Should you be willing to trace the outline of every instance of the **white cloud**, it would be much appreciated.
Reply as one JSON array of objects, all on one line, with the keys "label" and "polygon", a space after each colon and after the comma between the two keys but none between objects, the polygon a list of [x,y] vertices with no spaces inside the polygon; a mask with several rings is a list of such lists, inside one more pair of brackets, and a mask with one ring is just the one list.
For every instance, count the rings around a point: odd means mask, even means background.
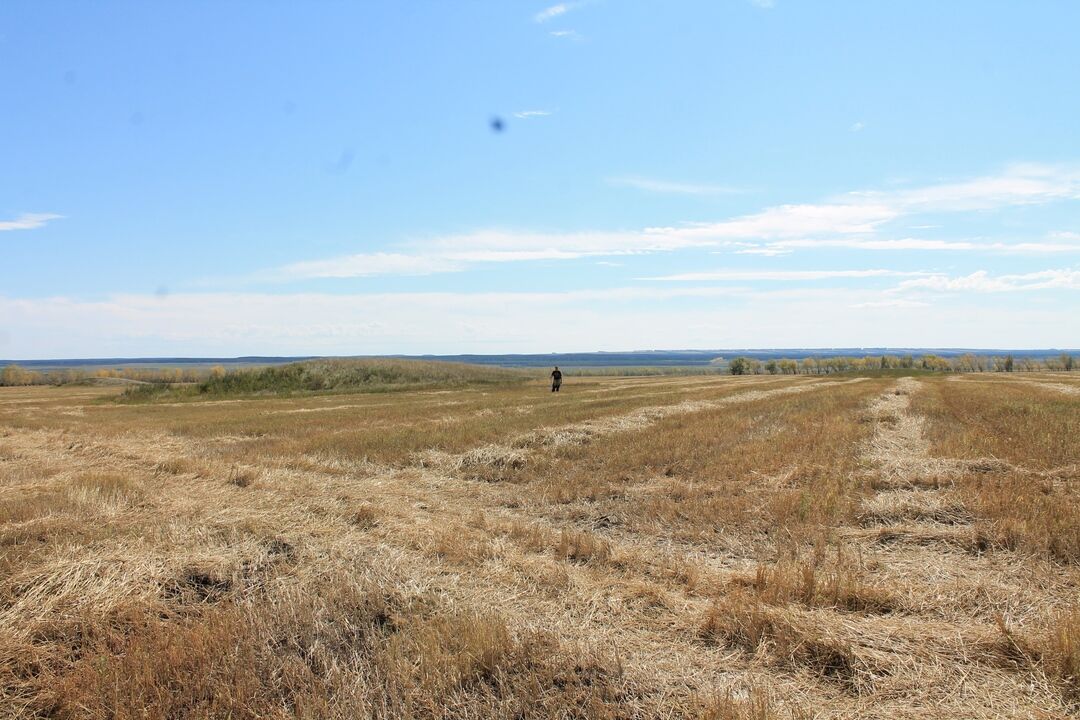
[{"label": "white cloud", "polygon": [[5,221],[0,221],[0,231],[22,230],[35,229],[42,227],[52,220],[59,219],[63,217],[62,215],[47,213],[23,213],[13,220]]},{"label": "white cloud", "polygon": [[861,121],[857,121],[850,126],[849,130],[852,132],[860,132],[865,128],[865,124]]},{"label": "white cloud", "polygon": [[363,253],[321,260],[299,262],[254,274],[250,279],[257,281],[284,281],[323,278],[367,277],[381,275],[420,275],[463,271],[473,264],[554,260],[569,260],[590,257],[613,256],[672,250],[688,246],[688,242],[662,237],[650,238],[639,233],[578,233],[550,234],[492,230],[438,237],[418,244],[421,248],[413,253]]},{"label": "white cloud", "polygon": [[550,111],[542,110],[527,110],[513,113],[514,117],[521,119],[529,119],[539,117],[545,117],[554,114]]},{"label": "white cloud", "polygon": [[1080,199],[1080,170],[1042,165],[1019,165],[1008,168],[1002,175],[984,177],[964,182],[939,184],[908,190],[851,192],[827,203],[779,205],[753,214],[715,223],[703,223],[681,228],[653,228],[649,232],[717,239],[734,238],[778,239],[799,238],[810,244],[812,238],[839,235],[869,235],[885,224],[900,217],[925,212],[955,212],[991,209],[1010,206],[1036,204],[1068,199]]},{"label": "white cloud", "polygon": [[[690,248],[734,247],[739,254],[781,255],[796,249],[845,248],[868,250],[939,250],[1042,254],[1080,252],[1080,243],[1062,235],[1045,242],[1004,243],[969,240],[958,241],[912,238],[882,238],[877,235],[885,225],[900,218],[924,212],[971,211],[1080,198],[1080,171],[1059,167],[1026,165],[1012,167],[1000,175],[906,190],[853,192],[823,203],[785,204],[721,221],[618,231],[590,231],[554,233],[493,229],[433,238],[412,243],[408,252],[400,248],[386,252],[296,263],[260,274],[264,278],[358,277],[381,274],[422,274],[459,271],[474,263],[513,262],[666,252]],[[651,189],[673,192],[718,191],[720,187],[636,180]]]},{"label": "white cloud", "polygon": [[803,237],[816,234],[864,234],[873,232],[878,226],[899,216],[900,212],[885,202],[874,203],[862,202],[843,204],[796,204],[776,206],[756,213],[714,223],[702,223],[676,228],[650,228],[647,232],[717,240],[726,239]]},{"label": "white cloud", "polygon": [[929,274],[924,272],[911,272],[882,269],[861,269],[859,270],[725,270],[679,274],[646,278],[653,280],[680,281],[705,281],[724,280],[747,281],[812,281],[826,279],[915,276],[924,276]]},{"label": "white cloud", "polygon": [[807,238],[775,241],[737,251],[744,254],[785,254],[797,249],[814,248],[844,248],[877,251],[969,251],[1026,254],[1067,253],[1080,253],[1080,242],[1029,242],[1011,243],[965,240],[961,241],[912,238],[873,238],[848,237],[842,238],[811,239]]},{"label": "white cloud", "polygon": [[576,5],[573,3],[560,3],[548,7],[535,14],[533,17],[534,22],[539,23],[544,23],[565,14]]},{"label": "white cloud", "polygon": [[550,31],[550,35],[554,37],[565,38],[579,38],[580,36],[577,31],[571,30],[558,30],[556,31]]},{"label": "white cloud", "polygon": [[990,243],[979,248],[1008,253],[1033,254],[1038,253],[1080,253],[1080,242],[1074,243]]},{"label": "white cloud", "polygon": [[1036,204],[1066,199],[1080,199],[1080,169],[1058,166],[1030,164],[1020,164],[1009,167],[1002,174],[958,182],[937,184],[915,189],[887,192],[859,192],[848,195],[856,202],[860,199],[870,202],[884,202],[904,213],[939,211],[951,212],[993,209],[1006,206]]},{"label": "white cloud", "polygon": [[288,265],[266,274],[268,279],[332,278],[363,277],[381,275],[425,275],[435,273],[459,271],[464,268],[462,264],[446,257],[401,254],[397,253],[374,253],[370,254],[358,254],[326,260],[301,262]]},{"label": "white cloud", "polygon": [[893,291],[898,292],[913,290],[926,290],[940,292],[967,292],[990,293],[1054,289],[1065,289],[1080,290],[1080,270],[1068,269],[1051,269],[1031,273],[991,276],[987,271],[981,270],[965,276],[952,277],[937,275],[903,281]]},{"label": "white cloud", "polygon": [[543,233],[509,230],[486,230],[470,233],[438,237],[422,243],[426,250],[462,260],[487,261],[530,259],[565,259],[601,255],[621,255],[674,250],[694,246],[704,246],[708,244],[696,238],[654,231]]},{"label": "white cloud", "polygon": [[619,176],[607,178],[607,182],[612,185],[629,187],[650,192],[678,194],[703,195],[712,195],[740,193],[741,189],[720,185],[675,182],[632,176]]}]

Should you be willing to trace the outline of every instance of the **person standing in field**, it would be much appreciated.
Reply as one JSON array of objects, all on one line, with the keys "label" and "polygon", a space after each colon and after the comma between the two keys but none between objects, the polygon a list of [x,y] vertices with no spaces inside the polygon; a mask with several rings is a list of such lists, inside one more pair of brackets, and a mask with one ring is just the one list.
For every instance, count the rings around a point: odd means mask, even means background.
[{"label": "person standing in field", "polygon": [[559,392],[561,385],[562,377],[562,373],[556,365],[551,375],[552,381],[552,392]]}]

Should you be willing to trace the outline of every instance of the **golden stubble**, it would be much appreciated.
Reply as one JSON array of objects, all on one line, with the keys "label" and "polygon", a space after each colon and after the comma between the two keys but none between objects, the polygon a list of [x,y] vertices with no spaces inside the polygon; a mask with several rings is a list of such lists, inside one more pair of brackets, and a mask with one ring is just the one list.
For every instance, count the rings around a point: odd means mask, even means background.
[{"label": "golden stubble", "polygon": [[115,388],[4,388],[0,393],[0,704],[9,717],[708,717],[1064,717],[1077,709],[1077,624],[1076,398],[1029,381],[976,383],[967,379],[712,377],[570,378],[557,397],[539,385],[133,405],[111,403]]}]

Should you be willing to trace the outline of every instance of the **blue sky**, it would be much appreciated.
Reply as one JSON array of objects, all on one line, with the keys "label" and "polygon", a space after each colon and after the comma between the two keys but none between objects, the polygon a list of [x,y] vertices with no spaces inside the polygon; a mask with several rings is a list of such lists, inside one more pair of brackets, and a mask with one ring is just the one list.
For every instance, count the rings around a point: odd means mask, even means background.
[{"label": "blue sky", "polygon": [[813,2],[782,0],[515,2],[10,2],[0,7],[0,357],[525,352],[671,348],[875,346],[1077,347],[1080,343],[1080,61],[1080,5],[1072,2]]}]

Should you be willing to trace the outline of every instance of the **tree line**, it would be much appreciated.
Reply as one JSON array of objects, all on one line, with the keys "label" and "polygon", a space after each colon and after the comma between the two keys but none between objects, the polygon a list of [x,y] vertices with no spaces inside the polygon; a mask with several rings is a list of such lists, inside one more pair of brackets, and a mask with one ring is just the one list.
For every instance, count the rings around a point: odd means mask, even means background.
[{"label": "tree line", "polygon": [[[933,372],[1013,372],[1066,371],[1080,370],[1080,359],[1066,353],[1057,356],[1041,358],[1024,356],[987,356],[968,353],[948,358],[932,354],[919,356],[905,355],[844,356],[771,359],[764,360],[740,356],[728,361],[728,371],[734,375],[825,375],[839,373],[906,369]],[[227,371],[221,366],[196,368],[101,368],[93,370],[70,368],[42,371],[30,370],[11,363],[0,371],[0,386],[59,385],[86,383],[96,379],[115,379],[156,384],[199,383],[226,375]],[[591,368],[585,374],[656,374],[648,368],[613,368],[610,373],[600,368]],[[677,373],[681,370],[714,372],[723,370],[703,368],[663,368],[664,372]]]},{"label": "tree line", "polygon": [[1007,355],[1001,356],[986,356],[968,353],[948,358],[932,354],[919,356],[903,355],[812,357],[801,359],[771,359],[763,360],[746,357],[735,357],[727,364],[732,375],[754,375],[759,374],[782,375],[823,375],[846,372],[860,372],[880,370],[918,370],[932,372],[1013,372],[1070,371],[1080,368],[1080,359],[1066,353],[1056,356],[1043,358]]},{"label": "tree line", "polygon": [[225,370],[221,365],[208,368],[101,368],[92,370],[73,368],[69,368],[41,371],[30,370],[11,363],[0,371],[0,386],[61,385],[85,383],[97,379],[118,379],[148,383],[194,383],[225,374]]}]

